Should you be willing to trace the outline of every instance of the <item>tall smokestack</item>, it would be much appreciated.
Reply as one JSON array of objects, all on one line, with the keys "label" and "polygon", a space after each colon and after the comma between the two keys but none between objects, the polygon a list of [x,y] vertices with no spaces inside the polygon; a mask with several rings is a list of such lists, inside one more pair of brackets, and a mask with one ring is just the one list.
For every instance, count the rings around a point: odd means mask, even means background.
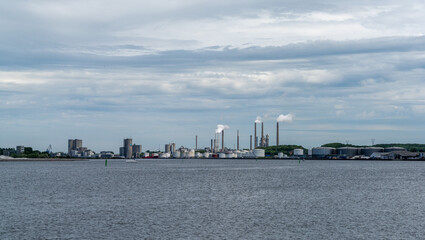
[{"label": "tall smokestack", "polygon": [[217,133],[215,133],[214,144],[214,148],[213,152],[215,153],[217,148]]},{"label": "tall smokestack", "polygon": [[276,132],[277,130],[276,134],[277,138],[276,136],[276,146],[279,146],[279,122],[277,122],[277,128]]},{"label": "tall smokestack", "polygon": [[197,145],[198,147],[198,136],[196,134],[196,139],[195,150],[199,149],[198,148]]},{"label": "tall smokestack", "polygon": [[255,126],[254,131],[255,135],[254,133],[254,150],[257,146],[257,134],[256,130],[257,126],[257,124],[255,121]]},{"label": "tall smokestack", "polygon": [[250,135],[250,150],[252,150],[252,135]]},{"label": "tall smokestack", "polygon": [[213,152],[213,139],[211,139],[211,152]]},{"label": "tall smokestack", "polygon": [[262,129],[261,130],[261,138],[264,138],[264,125],[262,121],[261,126]]},{"label": "tall smokestack", "polygon": [[237,150],[239,150],[239,130],[237,130]]},{"label": "tall smokestack", "polygon": [[225,148],[224,147],[224,129],[222,132],[222,150],[224,153]]},{"label": "tall smokestack", "polygon": [[263,147],[265,146],[264,129],[264,125],[262,121],[261,124],[261,131],[260,146]]}]

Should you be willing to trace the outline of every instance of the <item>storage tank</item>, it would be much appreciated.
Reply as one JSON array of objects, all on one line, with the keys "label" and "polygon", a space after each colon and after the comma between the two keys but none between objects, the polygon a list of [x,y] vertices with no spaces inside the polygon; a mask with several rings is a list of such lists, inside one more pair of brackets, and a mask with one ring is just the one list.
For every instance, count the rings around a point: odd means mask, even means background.
[{"label": "storage tank", "polygon": [[242,150],[241,157],[242,158],[248,158],[249,151],[244,150],[243,152]]},{"label": "storage tank", "polygon": [[243,158],[252,158],[253,153],[251,152],[253,151],[244,151],[243,154]]},{"label": "storage tank", "polygon": [[293,154],[295,156],[300,156],[304,155],[304,150],[302,149],[294,149]]},{"label": "storage tank", "polygon": [[265,157],[265,150],[263,149],[254,149],[253,153],[256,158],[263,157]]},{"label": "storage tank", "polygon": [[400,147],[388,147],[387,149],[386,147],[384,151],[387,152],[403,151],[408,151],[404,148]]},{"label": "storage tank", "polygon": [[327,156],[335,154],[336,150],[335,148],[327,147],[316,147],[312,149],[312,154],[313,158],[323,158]]},{"label": "storage tank", "polygon": [[378,147],[369,147],[365,148],[361,148],[360,150],[360,154],[365,156],[369,156],[370,157],[373,153],[378,152],[384,152],[384,148]]},{"label": "storage tank", "polygon": [[355,156],[359,154],[359,149],[354,147],[342,147],[337,149],[337,154],[339,155],[348,156],[346,157],[351,157]]},{"label": "storage tank", "polygon": [[194,158],[195,156],[195,152],[192,148],[188,153],[188,157],[190,158]]},{"label": "storage tank", "polygon": [[219,153],[219,158],[226,158],[226,154],[224,153]]},{"label": "storage tank", "polygon": [[203,156],[200,152],[196,152],[195,155],[196,158],[202,158]]},{"label": "storage tank", "polygon": [[173,157],[176,158],[180,158],[181,156],[181,155],[180,151],[177,151],[173,152]]},{"label": "storage tank", "polygon": [[203,155],[204,158],[209,158],[210,157],[210,153],[208,152],[204,152]]},{"label": "storage tank", "polygon": [[279,152],[278,154],[278,158],[281,158],[279,159],[283,158],[284,155],[283,152]]}]

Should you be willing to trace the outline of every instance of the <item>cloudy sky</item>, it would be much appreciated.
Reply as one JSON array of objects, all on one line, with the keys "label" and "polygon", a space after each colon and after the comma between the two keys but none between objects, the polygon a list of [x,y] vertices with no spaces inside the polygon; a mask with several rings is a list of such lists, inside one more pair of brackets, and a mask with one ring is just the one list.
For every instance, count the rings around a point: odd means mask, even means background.
[{"label": "cloudy sky", "polygon": [[110,0],[34,0],[0,1],[0,147],[31,146],[44,151],[50,143],[55,151],[67,151],[67,138],[81,138],[84,145],[96,151],[111,150],[117,152],[123,138],[132,137],[134,142],[143,145],[143,150],[163,148],[164,143],[175,142],[179,146],[194,147],[196,134],[201,146],[208,146],[218,124],[230,125],[226,135],[227,147],[235,147],[236,129],[240,130],[241,145],[249,148],[249,135],[253,134],[254,121],[258,115],[264,119],[265,132],[270,134],[271,144],[275,144],[275,123],[279,114],[293,114],[295,118],[293,122],[280,124],[280,144],[300,144],[307,148],[330,142],[349,142],[355,144],[370,144],[372,137],[379,143],[403,142],[425,143],[425,2],[417,0],[393,1],[342,0],[338,1],[252,0],[143,1],[129,0],[114,1]]}]

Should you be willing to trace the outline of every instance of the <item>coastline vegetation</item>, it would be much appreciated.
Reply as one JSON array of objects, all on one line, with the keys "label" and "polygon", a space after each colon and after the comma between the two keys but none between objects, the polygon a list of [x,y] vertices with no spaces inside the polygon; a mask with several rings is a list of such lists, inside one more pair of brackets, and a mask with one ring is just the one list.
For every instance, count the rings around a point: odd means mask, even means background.
[{"label": "coastline vegetation", "polygon": [[25,147],[24,149],[24,153],[16,153],[15,149],[11,148],[1,148],[0,151],[0,155],[4,155],[4,151],[11,151],[10,157],[17,158],[51,158],[51,156],[46,152],[41,152],[37,150],[33,150],[32,147]]}]

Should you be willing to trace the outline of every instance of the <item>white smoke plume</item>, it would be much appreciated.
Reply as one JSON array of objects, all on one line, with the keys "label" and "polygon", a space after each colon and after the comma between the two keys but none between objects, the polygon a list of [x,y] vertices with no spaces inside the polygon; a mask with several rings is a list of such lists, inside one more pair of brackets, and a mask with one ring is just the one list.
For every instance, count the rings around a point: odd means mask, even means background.
[{"label": "white smoke plume", "polygon": [[262,118],[259,116],[258,115],[255,121],[255,123],[261,123],[262,122]]},{"label": "white smoke plume", "polygon": [[229,128],[229,126],[227,125],[218,124],[217,126],[216,133],[218,134],[222,132],[224,130]]},{"label": "white smoke plume", "polygon": [[292,114],[286,114],[288,115],[280,114],[276,120],[278,122],[287,122],[289,123],[293,121],[294,117]]}]

